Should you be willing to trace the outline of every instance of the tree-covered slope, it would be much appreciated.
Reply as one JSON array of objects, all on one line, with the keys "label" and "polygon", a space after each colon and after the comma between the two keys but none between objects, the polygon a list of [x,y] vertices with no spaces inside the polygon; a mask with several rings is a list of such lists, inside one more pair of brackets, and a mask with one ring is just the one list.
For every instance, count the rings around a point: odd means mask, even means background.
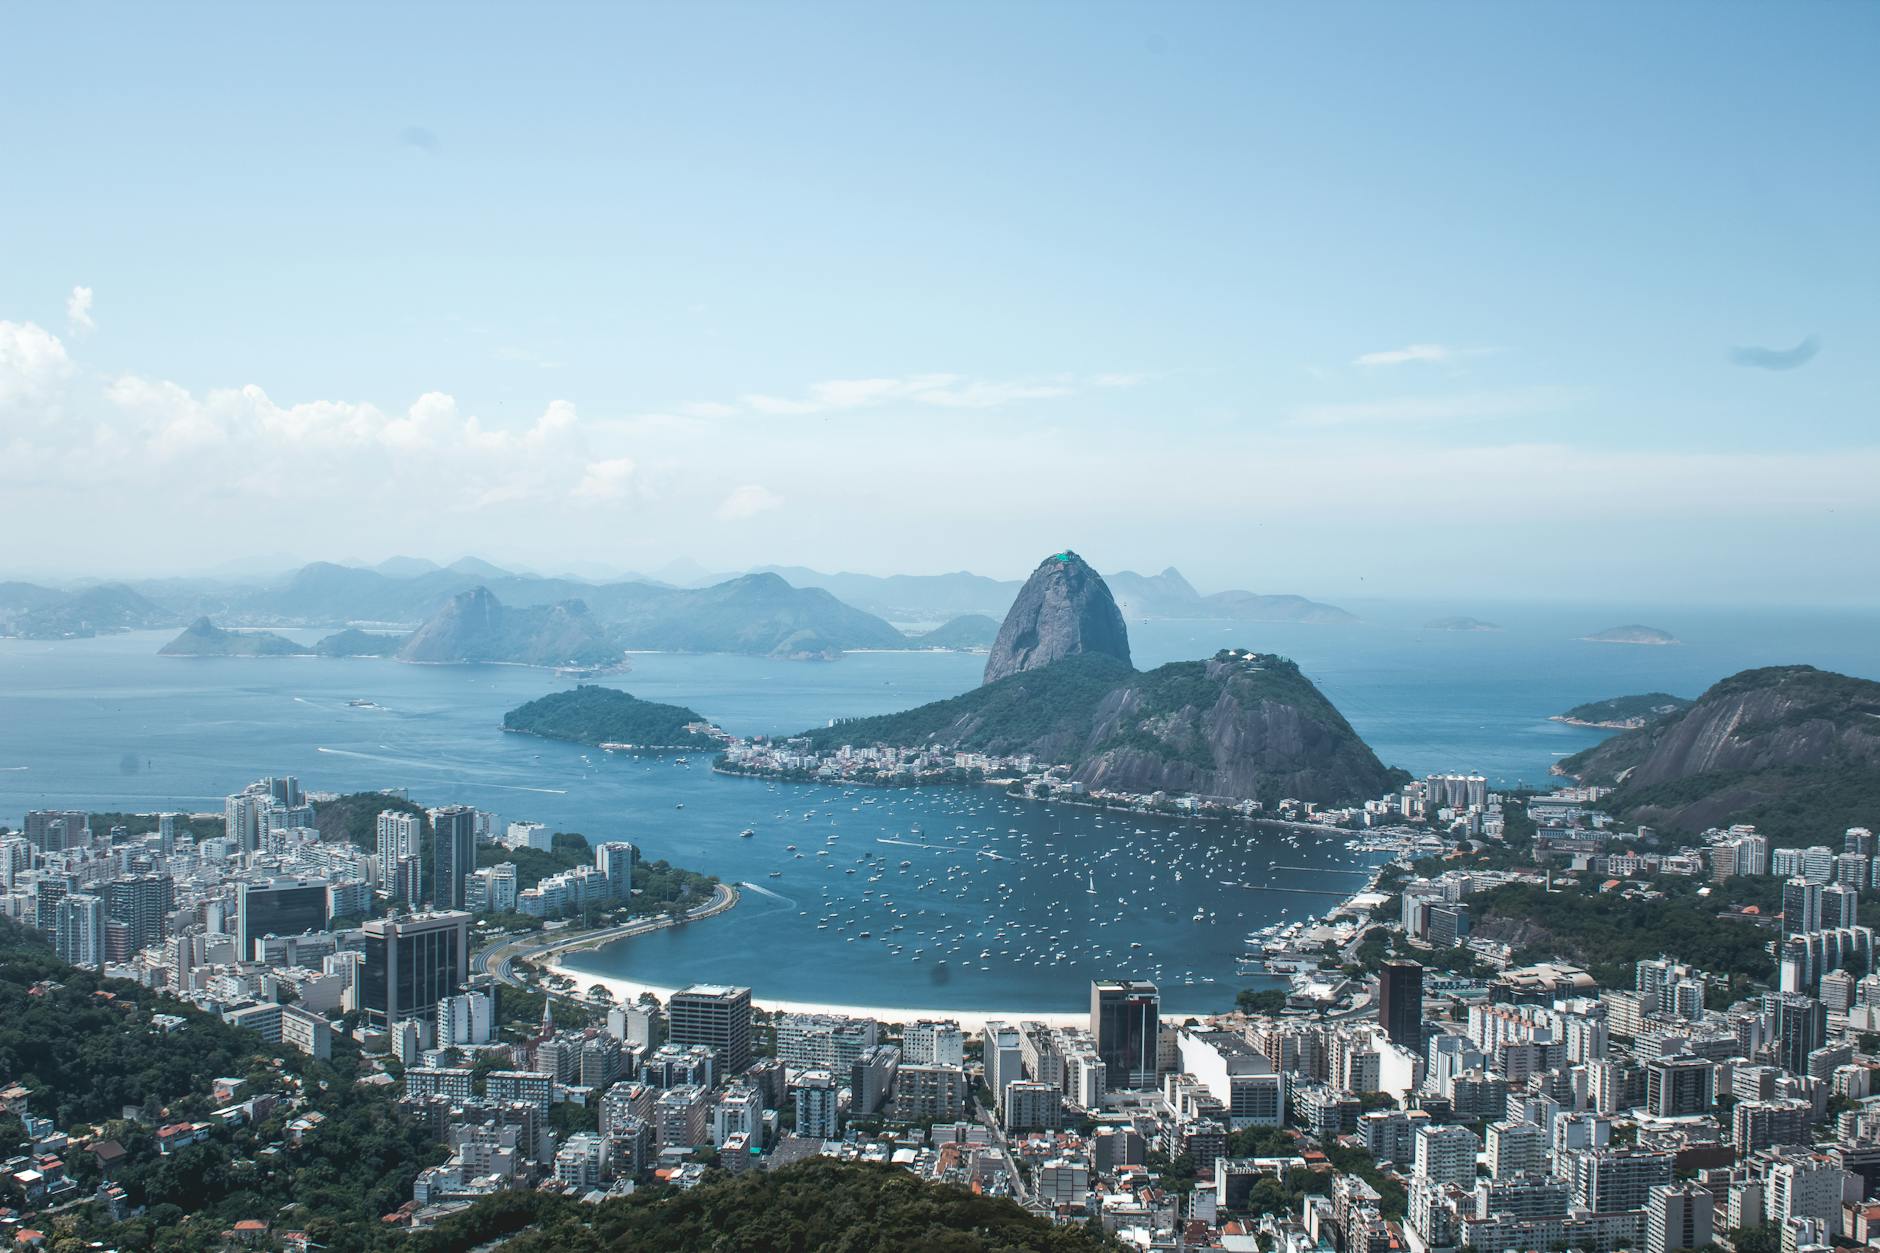
[{"label": "tree-covered slope", "polygon": [[1688,833],[1721,824],[1749,822],[1775,836],[1829,837],[1850,826],[1880,823],[1880,684],[1801,665],[1743,671],[1712,686],[1689,709],[1619,735],[1562,761],[1560,769],[1586,782],[1617,788],[1607,805],[1626,818]]},{"label": "tree-covered slope", "polygon": [[1137,793],[1159,790],[1270,801],[1288,797],[1330,804],[1351,803],[1382,795],[1399,781],[1292,661],[1272,656],[1226,649],[1207,661],[1177,662],[1141,674],[1108,655],[1084,654],[1006,677],[962,695],[896,714],[852,720],[806,733],[815,746],[826,749],[846,743],[941,747],[1002,755],[1031,754],[1047,762],[1072,766],[1073,776],[1093,786]]},{"label": "tree-covered slope", "polygon": [[199,618],[159,650],[159,655],[187,657],[265,657],[310,655],[312,649],[274,633],[263,631],[229,631],[216,627],[208,618]]},{"label": "tree-covered slope", "polygon": [[535,699],[504,714],[504,729],[589,744],[616,743],[647,747],[711,748],[716,743],[709,735],[686,728],[706,721],[700,714],[686,707],[643,700],[619,690],[587,684]]}]

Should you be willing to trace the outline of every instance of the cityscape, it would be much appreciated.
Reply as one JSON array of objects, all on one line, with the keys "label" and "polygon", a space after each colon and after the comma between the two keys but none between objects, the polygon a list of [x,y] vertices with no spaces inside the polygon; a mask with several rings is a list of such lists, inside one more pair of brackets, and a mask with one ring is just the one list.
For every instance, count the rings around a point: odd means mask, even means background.
[{"label": "cityscape", "polygon": [[1027,0],[66,4],[11,0],[0,21],[0,1253],[1880,1253],[1880,237],[1880,4],[1591,0]]}]

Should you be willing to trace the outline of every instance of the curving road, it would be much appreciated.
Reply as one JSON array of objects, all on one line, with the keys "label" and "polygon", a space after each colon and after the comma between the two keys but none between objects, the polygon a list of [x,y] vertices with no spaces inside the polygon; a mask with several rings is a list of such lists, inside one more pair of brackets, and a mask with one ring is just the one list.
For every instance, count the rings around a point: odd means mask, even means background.
[{"label": "curving road", "polygon": [[[579,947],[595,946],[710,917],[728,910],[737,904],[740,895],[735,887],[722,883],[715,885],[710,899],[677,917],[663,915],[636,919],[620,925],[568,935],[562,935],[544,942],[536,935],[506,937],[480,950],[471,957],[472,971],[490,974],[502,983],[520,987],[522,982],[514,970],[516,963],[535,960],[553,953]],[[556,993],[562,999],[583,1004],[589,1003],[584,996]]]}]

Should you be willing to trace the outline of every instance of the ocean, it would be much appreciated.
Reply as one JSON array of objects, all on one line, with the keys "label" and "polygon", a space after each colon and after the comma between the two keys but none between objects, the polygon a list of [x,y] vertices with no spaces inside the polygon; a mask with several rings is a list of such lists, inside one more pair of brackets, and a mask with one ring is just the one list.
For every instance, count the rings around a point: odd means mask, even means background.
[{"label": "ocean", "polygon": [[[1089,978],[1156,977],[1170,1012],[1203,1012],[1232,1002],[1237,957],[1252,929],[1320,910],[1360,884],[1367,864],[1337,840],[1260,827],[1175,822],[1009,800],[984,789],[859,790],[718,777],[704,757],[625,756],[500,732],[502,713],[567,681],[522,667],[413,666],[375,659],[174,659],[155,656],[168,631],[55,642],[0,640],[0,820],[14,825],[32,807],[219,810],[221,797],[260,775],[295,773],[309,789],[347,791],[401,786],[422,804],[465,803],[593,837],[632,839],[646,855],[752,885],[730,914],[573,958],[572,966],[661,986],[708,980],[751,984],[763,998],[854,1004],[1073,1011],[1086,1004]],[[1333,626],[1176,622],[1130,624],[1139,667],[1240,646],[1291,655],[1386,761],[1414,772],[1480,771],[1496,785],[1546,784],[1550,765],[1606,734],[1548,721],[1549,715],[1586,700],[1655,689],[1693,697],[1712,681],[1749,666],[1798,662],[1880,678],[1880,614],[1845,611],[1652,611],[1512,606],[1466,610],[1505,628],[1493,633],[1432,632],[1416,625],[1452,608],[1366,605],[1363,623]],[[872,652],[822,664],[718,655],[638,655],[614,684],[643,697],[690,705],[737,734],[786,732],[957,694],[978,682],[983,656]],[[1634,620],[1665,628],[1686,642],[1664,647],[1586,644],[1576,636]]]}]

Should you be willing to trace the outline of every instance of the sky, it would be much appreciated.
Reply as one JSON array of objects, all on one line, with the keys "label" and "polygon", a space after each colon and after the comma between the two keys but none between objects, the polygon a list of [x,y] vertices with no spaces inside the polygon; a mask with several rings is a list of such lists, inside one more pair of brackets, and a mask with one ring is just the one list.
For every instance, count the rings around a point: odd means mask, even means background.
[{"label": "sky", "polygon": [[1067,545],[1103,569],[1180,567],[1202,590],[1739,603],[1880,599],[1880,74],[1880,5],[1035,3],[1031,4],[3,6],[0,25],[0,578],[163,574],[409,554],[595,573],[776,563],[883,573],[965,570],[1012,578]]}]

